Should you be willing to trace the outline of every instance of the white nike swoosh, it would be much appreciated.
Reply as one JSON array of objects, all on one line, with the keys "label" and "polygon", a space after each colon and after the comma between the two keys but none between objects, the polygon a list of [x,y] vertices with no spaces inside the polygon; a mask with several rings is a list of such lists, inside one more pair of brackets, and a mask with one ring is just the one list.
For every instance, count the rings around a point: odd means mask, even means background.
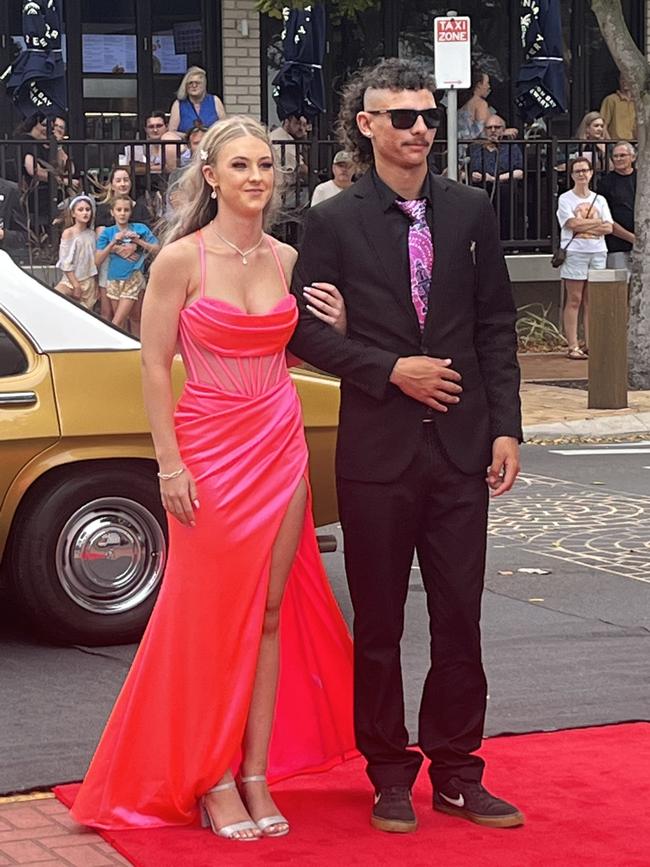
[{"label": "white nike swoosh", "polygon": [[452,798],[448,796],[441,792],[440,793],[441,797],[451,804],[458,807],[463,807],[465,802],[464,801],[464,797],[461,793],[457,798]]}]

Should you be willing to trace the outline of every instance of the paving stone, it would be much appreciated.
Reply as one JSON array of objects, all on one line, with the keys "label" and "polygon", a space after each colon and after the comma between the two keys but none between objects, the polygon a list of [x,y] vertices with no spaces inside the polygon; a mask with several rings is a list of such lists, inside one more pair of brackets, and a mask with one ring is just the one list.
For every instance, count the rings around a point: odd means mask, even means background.
[{"label": "paving stone", "polygon": [[55,799],[47,800],[33,804],[34,808],[45,815],[58,814],[63,814],[68,812],[68,808],[62,803]]},{"label": "paving stone", "polygon": [[[8,842],[0,844],[0,851],[11,858],[18,864],[22,865],[30,862],[41,863],[44,861],[51,860],[52,855],[44,849],[37,843],[32,840],[24,840],[22,841]],[[84,865],[79,865],[79,867],[84,867]]]},{"label": "paving stone", "polygon": [[15,828],[20,828],[29,829],[52,825],[50,818],[44,815],[31,806],[27,807],[22,804],[12,804],[4,806],[0,812],[3,821],[9,824]]},{"label": "paving stone", "polygon": [[34,839],[40,835],[57,835],[65,836],[70,830],[62,826],[51,825],[40,827],[36,829],[30,828],[23,828],[0,832],[0,847],[3,843],[23,840]]},{"label": "paving stone", "polygon": [[94,844],[98,838],[96,834],[90,829],[77,832],[69,833],[64,829],[60,829],[60,833],[56,836],[52,836],[46,835],[38,837],[40,843],[45,846],[50,847],[59,846],[73,846]]},{"label": "paving stone", "polygon": [[58,859],[52,859],[52,860],[33,862],[29,862],[26,864],[21,865],[21,867],[70,867],[70,865],[62,860]]},{"label": "paving stone", "polygon": [[104,865],[114,865],[114,861],[90,845],[85,846],[57,847],[53,850],[56,854],[70,862],[75,867],[104,867]]}]

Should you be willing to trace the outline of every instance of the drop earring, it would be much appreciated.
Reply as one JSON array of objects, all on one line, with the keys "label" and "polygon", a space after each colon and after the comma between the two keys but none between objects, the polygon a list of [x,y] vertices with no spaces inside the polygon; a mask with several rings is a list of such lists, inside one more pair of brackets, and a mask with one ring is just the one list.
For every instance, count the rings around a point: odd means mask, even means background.
[{"label": "drop earring", "polygon": [[211,199],[216,200],[217,198],[216,186],[214,187],[213,187],[210,197]]}]

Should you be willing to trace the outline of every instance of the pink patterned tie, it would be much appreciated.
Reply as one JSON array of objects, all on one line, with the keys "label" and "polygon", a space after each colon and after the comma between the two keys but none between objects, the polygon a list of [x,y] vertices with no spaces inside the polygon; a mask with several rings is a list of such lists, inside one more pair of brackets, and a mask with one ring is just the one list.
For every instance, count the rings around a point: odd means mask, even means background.
[{"label": "pink patterned tie", "polygon": [[431,233],[426,218],[426,198],[407,201],[396,200],[396,206],[412,220],[409,228],[408,239],[412,301],[417,315],[421,330],[423,329],[427,312],[433,263],[433,249]]}]

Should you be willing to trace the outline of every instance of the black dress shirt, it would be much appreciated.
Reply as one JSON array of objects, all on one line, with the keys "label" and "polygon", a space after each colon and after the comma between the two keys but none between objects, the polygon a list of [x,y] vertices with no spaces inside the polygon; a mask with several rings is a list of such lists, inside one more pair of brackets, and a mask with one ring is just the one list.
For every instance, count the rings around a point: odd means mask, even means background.
[{"label": "black dress shirt", "polygon": [[[399,262],[399,267],[403,277],[402,285],[410,288],[410,266],[408,242],[408,234],[411,221],[408,216],[395,205],[396,200],[404,201],[403,197],[397,194],[383,182],[373,166],[372,176],[385,216],[385,221],[388,231],[395,241],[394,245],[395,255]],[[434,246],[434,262],[435,260],[435,241],[433,237],[433,216],[431,182],[431,176],[427,173],[423,186],[417,199],[425,198],[427,202],[426,213],[426,219],[431,233]]]}]

